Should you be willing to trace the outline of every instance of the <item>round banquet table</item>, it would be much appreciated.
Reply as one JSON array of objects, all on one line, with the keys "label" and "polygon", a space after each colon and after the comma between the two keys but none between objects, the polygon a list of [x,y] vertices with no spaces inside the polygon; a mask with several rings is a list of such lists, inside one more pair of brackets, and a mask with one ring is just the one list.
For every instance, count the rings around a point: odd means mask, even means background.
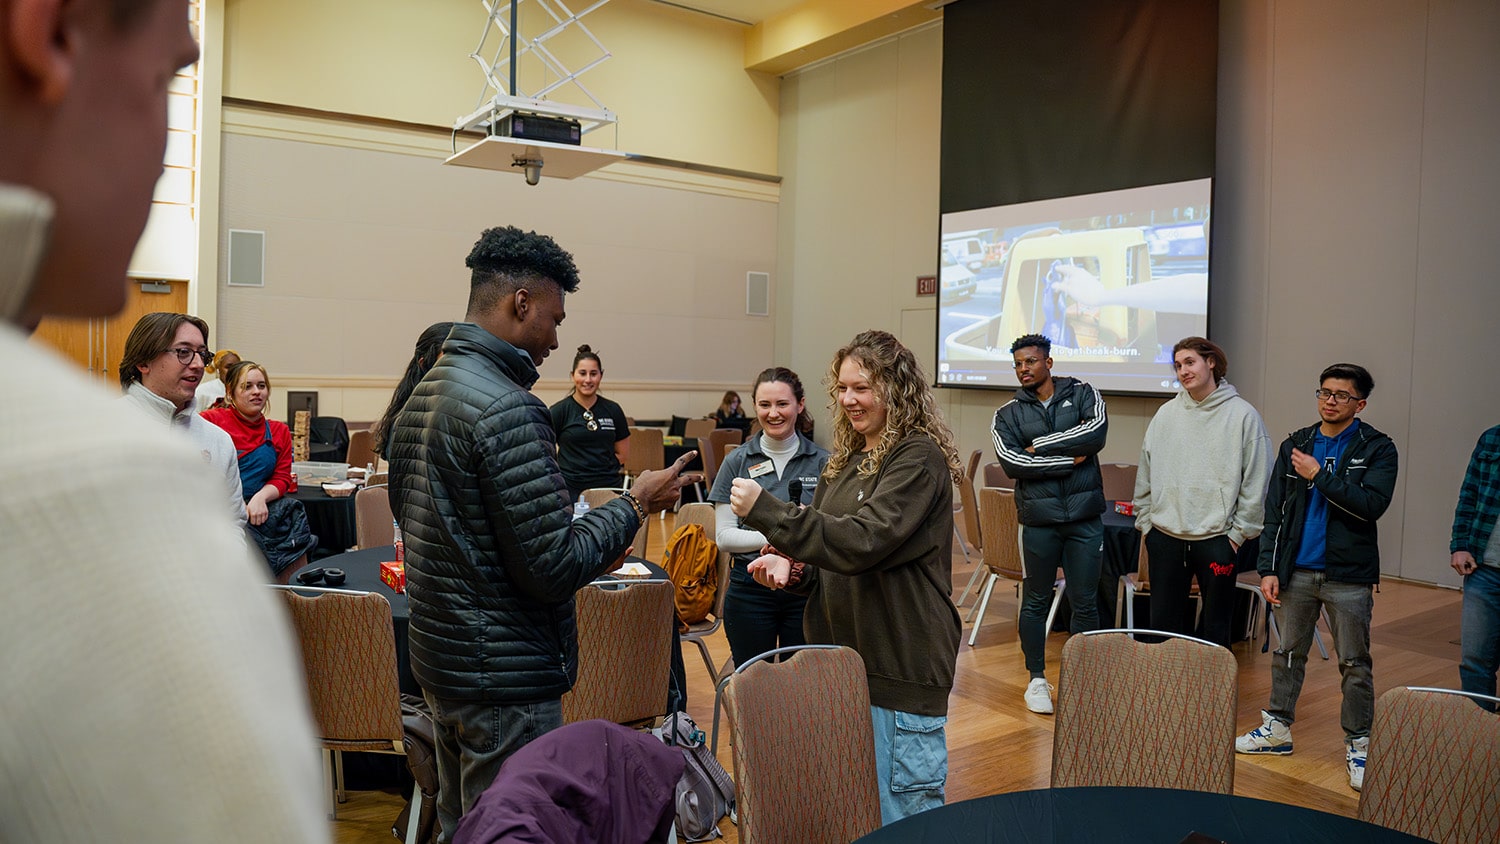
[{"label": "round banquet table", "polygon": [[354,495],[337,498],[330,496],[318,485],[304,485],[289,496],[303,504],[310,530],[320,540],[311,558],[319,563],[325,557],[340,554],[356,544],[355,513]]},{"label": "round banquet table", "polygon": [[[375,592],[386,598],[391,605],[396,648],[399,684],[402,692],[420,696],[423,692],[412,675],[409,658],[408,635],[410,613],[406,594],[394,592],[380,580],[380,563],[395,560],[395,550],[393,544],[352,551],[318,560],[312,568],[341,568],[346,574],[346,581],[338,589]],[[653,578],[666,578],[666,570],[642,558],[630,557],[630,561],[645,565]],[[292,586],[299,585],[294,576]],[[321,582],[313,586],[327,586]]]},{"label": "round banquet table", "polygon": [[1050,789],[1006,793],[955,803],[901,820],[858,839],[859,844],[918,844],[925,842],[984,842],[988,844],[1051,842],[1117,844],[1295,844],[1382,844],[1425,840],[1347,817],[1271,801],[1205,792],[1147,788],[1091,787]]}]

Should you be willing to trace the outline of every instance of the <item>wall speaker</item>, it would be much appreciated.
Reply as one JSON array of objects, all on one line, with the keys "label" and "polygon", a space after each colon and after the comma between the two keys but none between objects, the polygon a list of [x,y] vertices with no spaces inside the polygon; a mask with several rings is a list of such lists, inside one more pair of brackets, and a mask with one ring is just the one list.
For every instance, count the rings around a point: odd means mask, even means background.
[{"label": "wall speaker", "polygon": [[746,315],[763,316],[769,316],[769,274],[764,272],[748,272],[746,284]]},{"label": "wall speaker", "polygon": [[264,253],[265,235],[264,231],[235,230],[231,229],[228,233],[228,271],[227,284],[231,286],[264,287]]}]

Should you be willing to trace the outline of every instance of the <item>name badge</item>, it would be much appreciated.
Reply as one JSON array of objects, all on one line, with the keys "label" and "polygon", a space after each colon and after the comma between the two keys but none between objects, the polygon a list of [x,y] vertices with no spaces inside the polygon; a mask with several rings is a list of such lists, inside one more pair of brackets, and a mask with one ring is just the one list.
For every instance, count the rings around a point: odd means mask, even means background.
[{"label": "name badge", "polygon": [[750,478],[754,479],[774,471],[774,462],[770,460],[766,460],[761,463],[749,467],[748,472]]}]

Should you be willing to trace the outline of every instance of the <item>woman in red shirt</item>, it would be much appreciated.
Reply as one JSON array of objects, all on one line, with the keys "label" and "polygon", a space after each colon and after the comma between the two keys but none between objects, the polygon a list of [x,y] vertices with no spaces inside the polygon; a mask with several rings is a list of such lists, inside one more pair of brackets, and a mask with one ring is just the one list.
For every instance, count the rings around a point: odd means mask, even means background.
[{"label": "woman in red shirt", "polygon": [[317,543],[310,534],[300,502],[285,498],[291,483],[292,444],[290,430],[285,423],[267,418],[264,412],[269,402],[270,384],[264,368],[252,361],[242,361],[230,367],[224,375],[227,406],[204,411],[201,416],[228,432],[236,448],[250,532],[271,564],[273,572],[280,574]]}]

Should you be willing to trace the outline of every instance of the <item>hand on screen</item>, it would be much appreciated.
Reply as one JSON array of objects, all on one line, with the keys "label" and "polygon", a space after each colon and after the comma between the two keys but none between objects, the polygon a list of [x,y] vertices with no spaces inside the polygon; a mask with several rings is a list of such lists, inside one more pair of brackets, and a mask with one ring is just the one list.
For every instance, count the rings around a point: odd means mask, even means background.
[{"label": "hand on screen", "polygon": [[1075,265],[1061,264],[1053,268],[1052,272],[1057,277],[1052,283],[1052,289],[1068,296],[1086,307],[1098,307],[1103,301],[1107,293],[1106,288],[1100,280],[1085,269]]}]

